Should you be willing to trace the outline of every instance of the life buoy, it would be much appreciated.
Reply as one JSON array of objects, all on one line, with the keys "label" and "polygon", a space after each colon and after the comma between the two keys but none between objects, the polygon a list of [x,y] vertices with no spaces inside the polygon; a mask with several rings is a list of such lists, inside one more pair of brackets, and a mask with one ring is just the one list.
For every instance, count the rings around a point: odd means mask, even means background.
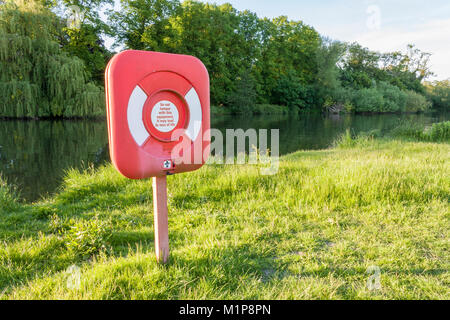
[{"label": "life buoy", "polygon": [[183,133],[192,141],[196,140],[201,129],[202,125],[202,109],[200,99],[196,90],[186,79],[176,74],[167,72],[158,72],[147,77],[135,87],[130,96],[127,109],[127,121],[130,132],[134,140],[138,146],[142,146],[152,137],[160,140],[164,142],[171,142],[179,137],[170,135],[176,129],[182,129]]}]

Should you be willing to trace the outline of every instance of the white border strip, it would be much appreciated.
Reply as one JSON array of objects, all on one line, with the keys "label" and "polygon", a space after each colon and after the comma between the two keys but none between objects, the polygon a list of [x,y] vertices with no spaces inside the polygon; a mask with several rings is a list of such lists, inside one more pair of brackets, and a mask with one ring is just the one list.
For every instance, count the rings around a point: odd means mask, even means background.
[{"label": "white border strip", "polygon": [[188,105],[190,115],[190,119],[188,127],[186,130],[186,135],[192,140],[190,141],[195,141],[199,133],[202,126],[202,110],[200,100],[196,90],[193,88],[186,94],[185,99]]},{"label": "white border strip", "polygon": [[143,90],[138,86],[136,86],[131,95],[129,100],[127,112],[127,117],[129,129],[131,134],[138,145],[142,146],[148,138],[150,136],[146,129],[142,118],[144,105],[147,99],[147,96]]}]

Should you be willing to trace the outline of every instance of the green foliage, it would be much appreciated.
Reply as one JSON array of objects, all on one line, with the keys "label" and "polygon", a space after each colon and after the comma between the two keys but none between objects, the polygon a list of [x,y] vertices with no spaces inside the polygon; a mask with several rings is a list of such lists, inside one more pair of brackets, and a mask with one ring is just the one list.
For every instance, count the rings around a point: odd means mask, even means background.
[{"label": "green foliage", "polygon": [[71,56],[77,57],[83,61],[87,79],[94,79],[97,85],[103,85],[104,79],[104,74],[107,63],[112,56],[112,55],[106,48],[100,34],[100,30],[89,24],[83,24],[80,29],[72,29],[66,28],[64,29],[68,37],[67,41],[62,43],[63,49],[65,51]]},{"label": "green foliage", "polygon": [[[429,60],[430,54],[421,51],[409,44],[406,53],[396,52],[382,54],[377,52],[373,52],[357,44],[351,44],[347,48],[342,60],[340,61],[341,69],[339,77],[342,86],[348,90],[347,98],[344,90],[338,88],[335,99],[340,102],[353,100],[356,112],[419,112],[427,110],[430,106],[423,95],[424,87],[420,81],[432,75],[429,69]],[[383,101],[379,98],[381,94]]]},{"label": "green foliage", "polygon": [[354,147],[355,145],[355,140],[349,129],[347,129],[344,134],[337,138],[333,144],[336,147],[343,148]]},{"label": "green foliage", "polygon": [[351,94],[356,113],[357,112],[422,112],[427,110],[431,107],[431,103],[422,95],[410,90],[402,90],[386,82],[380,82],[377,86],[367,89],[356,90]]},{"label": "green foliage", "polygon": [[[311,27],[305,24],[301,21],[290,21],[286,16],[281,16],[270,21],[265,19],[262,24],[264,32],[263,44],[261,54],[261,58],[257,57],[256,70],[259,74],[257,79],[260,79],[260,94],[266,97],[269,103],[276,104],[287,105],[292,108],[312,109],[315,105],[314,97],[311,92],[318,69],[318,62],[316,56],[318,49],[321,44],[320,35]],[[285,92],[290,98],[282,96]]]},{"label": "green foliage", "polygon": [[273,100],[275,104],[284,105],[288,106],[292,110],[306,109],[311,106],[313,102],[313,95],[312,88],[307,85],[302,84],[301,80],[297,77],[293,71],[290,71],[287,75],[280,77],[277,85],[274,90],[273,95]]},{"label": "green foliage", "polygon": [[432,75],[429,65],[430,54],[419,50],[412,45],[408,45],[405,53],[400,52],[384,53],[373,52],[356,43],[348,45],[345,55],[341,61],[342,69],[340,78],[344,86],[356,89],[369,88],[373,86],[378,82],[388,82],[404,90],[412,90],[421,93],[424,91],[421,81]]},{"label": "green foliage", "polygon": [[365,88],[355,92],[354,98],[355,112],[377,112],[384,104],[384,99],[382,93],[376,88]]},{"label": "green foliage", "polygon": [[136,49],[161,51],[193,55],[202,60],[209,72],[211,79],[211,102],[216,105],[227,105],[232,109],[241,94],[234,91],[243,89],[239,79],[247,74],[252,80],[258,103],[276,103],[277,98],[271,99],[279,78],[291,71],[305,84],[312,84],[317,70],[316,51],[320,43],[320,37],[315,30],[299,21],[289,21],[285,16],[273,20],[259,19],[255,14],[248,11],[238,11],[229,4],[219,5],[190,1],[179,2],[171,0],[123,0],[123,11],[111,14],[110,20],[117,32],[117,39],[129,48]]},{"label": "green foliage", "polygon": [[235,82],[235,90],[229,94],[228,99],[228,105],[230,106],[230,110],[234,113],[251,113],[255,107],[256,103],[256,99],[255,82],[250,73],[248,72],[244,72],[241,77],[238,77]]},{"label": "green foliage", "polygon": [[410,90],[406,91],[405,111],[408,112],[420,112],[428,110],[432,106],[431,102],[427,100],[424,96],[420,94]]},{"label": "green foliage", "polygon": [[325,38],[324,38],[321,45],[318,49],[316,56],[317,60],[318,70],[314,86],[314,90],[316,94],[317,103],[325,107],[329,107],[336,103],[343,102],[337,96],[339,95],[338,91],[342,89],[339,79],[339,69],[336,64],[341,60],[345,50],[345,44]]},{"label": "green foliage", "polygon": [[410,121],[402,121],[389,131],[382,134],[378,129],[370,132],[364,132],[357,135],[351,133],[349,129],[343,134],[334,142],[334,146],[340,148],[348,148],[361,147],[369,144],[374,138],[405,138],[408,140],[428,142],[443,142],[450,143],[450,121],[435,123],[430,126],[424,127],[426,126]]},{"label": "green foliage", "polygon": [[[115,0],[44,0],[44,6],[58,14],[58,26],[55,33],[56,39],[55,39],[65,52],[71,56],[75,56],[83,61],[85,68],[87,79],[94,80],[97,85],[103,86],[104,78],[104,71],[107,63],[112,55],[105,46],[102,36],[106,35],[113,36],[113,31],[111,27],[100,18],[100,13],[104,8],[105,5],[113,5]],[[70,27],[67,20],[74,6],[78,7],[79,13],[82,15],[77,18],[81,18],[80,25]]]},{"label": "green foliage", "polygon": [[123,43],[126,47],[138,50],[169,51],[167,45],[167,37],[173,34],[173,30],[171,30],[170,19],[180,7],[179,1],[175,0],[122,0],[121,5],[122,9],[118,12],[111,12],[109,19],[110,23],[118,40],[118,43]]},{"label": "green foliage", "polygon": [[426,88],[427,94],[429,98],[432,102],[434,108],[444,110],[450,110],[450,80],[446,80],[442,81],[437,81],[430,83],[426,83]]},{"label": "green foliage", "polygon": [[265,114],[269,115],[284,114],[288,114],[292,112],[293,111],[286,106],[275,105],[265,104],[257,104],[252,111],[254,115],[255,114]]},{"label": "green foliage", "polygon": [[343,71],[341,72],[340,79],[344,87],[350,87],[357,90],[366,88],[370,88],[379,77],[380,70],[378,66],[379,56],[378,52],[373,52],[365,48],[358,44],[355,43],[348,46],[344,56],[341,62]]},{"label": "green foliage", "polygon": [[391,134],[395,137],[402,137],[411,138],[415,140],[422,140],[424,128],[425,127],[417,123],[409,121],[406,121],[399,124],[392,130]]},{"label": "green foliage", "polygon": [[228,108],[222,105],[222,106],[211,105],[210,107],[210,111],[211,115],[228,115],[232,114],[231,110]]},{"label": "green foliage", "polygon": [[[422,80],[429,76],[429,55],[409,45],[406,52],[380,53],[371,51],[357,44],[348,45],[321,37],[314,29],[300,21],[290,21],[284,16],[273,19],[260,19],[253,13],[246,11],[238,11],[228,4],[217,5],[188,0],[183,2],[167,0],[123,0],[123,11],[112,14],[110,19],[116,30],[118,41],[133,49],[154,50],[194,55],[204,62],[211,76],[211,98],[214,105],[225,106],[233,113],[250,113],[256,103],[285,105],[294,110],[320,110],[325,106],[337,106],[347,112],[388,112],[421,111],[426,109],[425,103],[406,91],[411,90],[423,94]],[[405,105],[408,98],[409,106]]]},{"label": "green foliage", "polygon": [[28,1],[16,0],[1,5],[0,18],[0,93],[0,116],[5,117],[75,117],[96,116],[104,114],[104,95],[102,90],[91,83],[87,83],[83,62],[76,58],[71,57],[62,51],[55,39],[53,26],[59,24],[56,16],[48,10],[43,8],[37,1]]},{"label": "green foliage", "polygon": [[[116,47],[193,55],[202,60],[210,74],[212,104],[226,108],[231,113],[251,113],[256,104],[285,105],[295,111],[320,111],[329,107],[347,112],[419,112],[429,108],[429,104],[411,91],[424,96],[425,91],[422,81],[432,74],[429,68],[429,54],[409,45],[406,52],[378,53],[356,44],[346,44],[321,37],[316,30],[300,21],[293,21],[284,16],[271,19],[262,19],[250,11],[238,11],[229,4],[218,5],[190,0],[181,2],[177,0],[122,0],[120,11],[109,10],[109,20],[107,24],[100,19],[99,12],[106,4],[112,4],[113,0],[9,0],[3,7],[0,24],[0,89],[2,93],[0,100],[0,116],[13,117],[56,117],[95,116],[104,114],[102,90],[94,85],[101,85],[106,64],[111,55],[102,41],[105,34],[116,38]],[[80,29],[67,28],[63,17],[52,13],[48,8],[56,12],[63,12],[69,5],[76,5],[86,14]],[[428,96],[436,107],[448,104],[448,90],[439,85]],[[371,97],[363,98],[367,92]]]},{"label": "green foliage", "polygon": [[427,137],[427,140],[430,141],[438,142],[443,141],[450,142],[450,121],[445,122],[437,123],[436,123],[432,125],[430,129],[425,131],[424,133]]},{"label": "green foliage", "polygon": [[12,186],[7,184],[6,180],[0,175],[0,212],[12,210],[18,206],[18,194],[16,188],[12,187]]},{"label": "green foliage", "polygon": [[368,132],[363,132],[357,135],[353,133],[347,128],[346,132],[336,139],[333,144],[334,147],[342,149],[355,148],[362,148],[366,147],[372,143],[373,143],[374,139],[383,137],[379,130],[372,130]]},{"label": "green foliage", "polygon": [[384,112],[402,112],[406,110],[406,106],[407,100],[407,93],[401,90],[397,87],[385,82],[381,82],[377,85],[377,89],[383,96],[384,105],[379,106],[379,111]]},{"label": "green foliage", "polygon": [[397,126],[392,132],[393,136],[398,137],[402,137],[416,140],[420,141],[435,142],[450,142],[450,121],[445,122],[436,123],[431,126],[427,127],[410,122],[405,122]]},{"label": "green foliage", "polygon": [[59,235],[62,234],[68,230],[69,230],[70,226],[69,221],[60,217],[59,215],[55,214],[54,214],[50,216],[50,220],[48,225],[48,229],[51,233]]},{"label": "green foliage", "polygon": [[[108,240],[111,234],[111,227],[109,221],[100,220],[97,216],[94,219],[72,222],[65,236],[66,245],[69,251],[78,256],[87,257],[97,253],[101,250],[106,249],[106,245],[108,244]],[[64,230],[64,227],[54,221],[52,228],[57,230],[60,229]]]}]

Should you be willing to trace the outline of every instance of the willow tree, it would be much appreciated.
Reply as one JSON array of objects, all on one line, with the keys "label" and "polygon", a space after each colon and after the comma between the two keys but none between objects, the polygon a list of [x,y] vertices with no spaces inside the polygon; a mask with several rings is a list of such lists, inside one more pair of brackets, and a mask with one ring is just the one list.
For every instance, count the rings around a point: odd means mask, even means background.
[{"label": "willow tree", "polygon": [[42,6],[42,1],[34,0],[9,0],[0,5],[0,116],[5,117],[78,117],[97,116],[104,113],[104,100],[103,91],[92,83],[87,81],[83,63],[80,59],[70,56],[62,50],[54,39],[61,22],[52,12]]}]

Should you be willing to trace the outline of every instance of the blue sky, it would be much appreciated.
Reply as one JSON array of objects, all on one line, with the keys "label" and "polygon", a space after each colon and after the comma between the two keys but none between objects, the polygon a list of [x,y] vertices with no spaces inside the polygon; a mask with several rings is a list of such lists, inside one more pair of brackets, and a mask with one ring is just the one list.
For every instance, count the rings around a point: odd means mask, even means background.
[{"label": "blue sky", "polygon": [[258,14],[258,16],[272,18],[281,15],[285,15],[294,20],[301,20],[312,26],[320,33],[334,39],[351,42],[355,41],[373,50],[384,51],[404,50],[409,42],[415,44],[422,50],[433,53],[431,60],[432,70],[438,75],[433,79],[443,79],[450,78],[450,0],[421,1],[415,0],[324,0],[317,1],[308,0],[204,0],[207,2],[220,4],[228,2],[239,10],[247,9]]}]

